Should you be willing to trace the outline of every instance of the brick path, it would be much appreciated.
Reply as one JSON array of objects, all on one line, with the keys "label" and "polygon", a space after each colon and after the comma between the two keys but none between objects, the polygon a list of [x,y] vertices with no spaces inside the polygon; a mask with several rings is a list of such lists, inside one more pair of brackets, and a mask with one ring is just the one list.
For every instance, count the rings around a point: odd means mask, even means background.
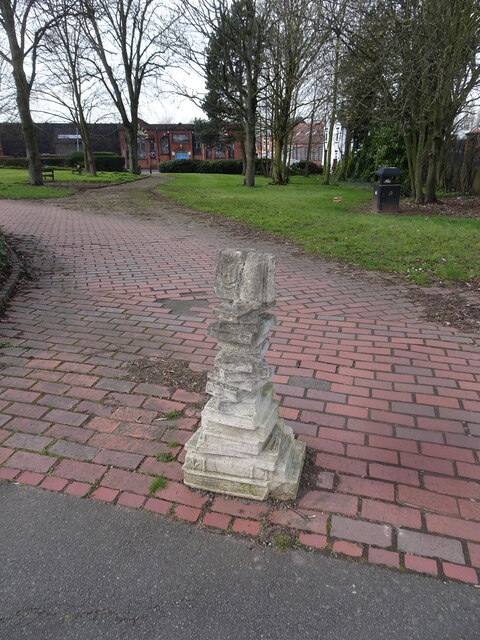
[{"label": "brick path", "polygon": [[[2,353],[0,376],[0,478],[74,495],[145,509],[214,528],[256,537],[268,521],[297,532],[300,545],[447,578],[478,584],[480,565],[480,346],[478,337],[422,322],[419,308],[405,299],[401,286],[383,286],[375,278],[346,275],[340,268],[294,254],[289,248],[256,240],[255,247],[273,251],[277,257],[278,323],[273,333],[269,360],[275,368],[282,415],[316,453],[319,472],[317,488],[302,497],[295,510],[202,495],[182,485],[182,446],[198,423],[198,395],[129,379],[125,367],[130,361],[169,355],[189,362],[192,370],[211,369],[216,345],[205,333],[212,314],[212,267],[217,247],[252,245],[245,237],[229,238],[230,232],[158,204],[158,217],[149,220],[63,209],[57,205],[0,201],[0,226],[14,239],[17,250],[34,255],[39,280],[18,292],[0,326]],[[153,474],[167,477],[166,487],[148,496]],[[156,457],[163,452],[177,457],[173,462],[159,462]],[[157,420],[172,410],[182,414],[173,420]]]}]

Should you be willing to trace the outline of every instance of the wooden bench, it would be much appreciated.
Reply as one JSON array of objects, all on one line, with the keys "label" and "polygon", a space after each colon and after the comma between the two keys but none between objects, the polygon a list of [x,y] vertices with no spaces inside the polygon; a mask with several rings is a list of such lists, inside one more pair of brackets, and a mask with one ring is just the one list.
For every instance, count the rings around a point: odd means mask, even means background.
[{"label": "wooden bench", "polygon": [[52,183],[54,180],[54,169],[52,168],[48,168],[44,167],[42,170],[42,179],[52,178],[51,179]]},{"label": "wooden bench", "polygon": [[77,165],[76,167],[72,167],[72,174],[76,174],[76,173],[80,175],[82,174],[83,169],[81,165]]}]

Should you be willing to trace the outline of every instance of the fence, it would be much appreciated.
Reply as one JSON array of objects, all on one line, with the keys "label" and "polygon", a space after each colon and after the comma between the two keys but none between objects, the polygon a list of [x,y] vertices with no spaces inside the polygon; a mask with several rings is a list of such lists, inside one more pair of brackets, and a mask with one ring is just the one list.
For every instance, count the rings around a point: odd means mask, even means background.
[{"label": "fence", "polygon": [[467,134],[465,138],[459,139],[455,138],[452,142],[446,160],[444,181],[446,191],[454,191],[466,194],[480,194],[480,132]]}]

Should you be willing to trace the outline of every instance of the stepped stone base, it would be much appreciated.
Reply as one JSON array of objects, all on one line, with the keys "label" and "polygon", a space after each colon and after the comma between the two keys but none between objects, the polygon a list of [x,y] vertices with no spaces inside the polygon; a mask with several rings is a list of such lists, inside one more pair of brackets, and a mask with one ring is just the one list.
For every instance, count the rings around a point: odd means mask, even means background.
[{"label": "stepped stone base", "polygon": [[[201,429],[186,444],[187,456],[183,467],[185,484],[193,488],[251,499],[263,500],[269,497],[281,500],[294,499],[297,494],[304,461],[306,447],[305,443],[294,439],[291,433],[279,429],[277,433],[282,440],[280,451],[286,451],[289,464],[287,468],[278,455],[268,457],[268,451],[254,457],[237,457],[233,455],[205,453],[197,442],[201,439]],[[269,466],[274,469],[265,468]]]}]

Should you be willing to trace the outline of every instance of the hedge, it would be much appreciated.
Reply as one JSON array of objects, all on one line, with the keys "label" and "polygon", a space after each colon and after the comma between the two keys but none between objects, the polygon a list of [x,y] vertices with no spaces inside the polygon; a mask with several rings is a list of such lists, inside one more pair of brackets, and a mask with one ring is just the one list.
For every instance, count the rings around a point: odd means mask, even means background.
[{"label": "hedge", "polygon": [[218,160],[214,161],[191,159],[181,159],[175,160],[160,162],[158,166],[159,171],[163,173],[203,173],[242,174],[242,160]]},{"label": "hedge", "polygon": [[[303,175],[305,171],[306,161],[299,161],[290,165],[290,175]],[[323,167],[315,163],[310,161],[308,169],[309,169],[309,174],[316,175],[320,175],[323,171]]]},{"label": "hedge", "polygon": [[[243,170],[243,164],[242,160],[208,160],[186,159],[161,162],[158,166],[159,172],[166,173],[200,173],[241,175]],[[269,175],[271,160],[256,158],[255,165],[255,171],[257,175]]]},{"label": "hedge", "polygon": [[[64,167],[68,166],[68,158],[63,156],[51,155],[41,155],[40,159],[42,166],[48,165],[50,167]],[[0,166],[4,167],[27,168],[28,164],[27,159],[24,157],[0,156]]]},{"label": "hedge", "polygon": [[24,168],[28,167],[27,166],[27,159],[23,157],[0,156],[0,167]]},{"label": "hedge", "polygon": [[[95,152],[93,153],[95,160],[96,168],[99,171],[114,172],[120,172],[125,171],[125,158],[113,152]],[[69,167],[79,165],[84,166],[84,153],[80,151],[78,152],[73,152],[68,158]]]}]

